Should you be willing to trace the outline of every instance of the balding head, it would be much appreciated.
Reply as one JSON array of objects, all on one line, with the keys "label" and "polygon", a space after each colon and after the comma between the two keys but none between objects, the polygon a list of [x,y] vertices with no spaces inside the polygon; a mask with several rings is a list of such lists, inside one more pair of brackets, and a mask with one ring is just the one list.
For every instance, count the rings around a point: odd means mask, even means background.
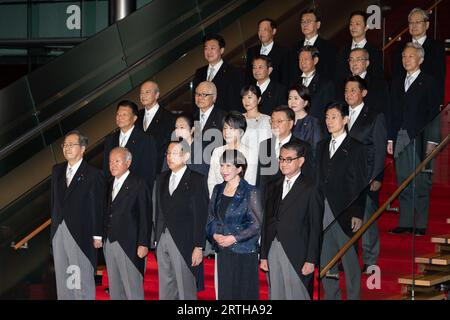
[{"label": "balding head", "polygon": [[109,155],[109,163],[111,175],[119,179],[129,168],[131,164],[132,159],[132,155],[127,148],[119,147],[115,147],[117,148],[112,149]]},{"label": "balding head", "polygon": [[195,102],[197,106],[200,110],[201,112],[205,112],[215,103],[217,96],[217,91],[216,87],[214,83],[209,81],[204,81],[199,84],[195,90]]},{"label": "balding head", "polygon": [[159,87],[157,83],[153,81],[146,81],[141,85],[140,90],[140,101],[143,106],[147,109],[150,109],[156,104],[159,97]]}]

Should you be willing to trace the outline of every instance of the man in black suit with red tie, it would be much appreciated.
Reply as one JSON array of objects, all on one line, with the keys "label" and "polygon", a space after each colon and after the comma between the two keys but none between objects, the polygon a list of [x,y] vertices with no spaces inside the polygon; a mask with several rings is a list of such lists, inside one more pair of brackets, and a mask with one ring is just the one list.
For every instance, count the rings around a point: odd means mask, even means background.
[{"label": "man in black suit with red tie", "polygon": [[51,183],[51,236],[56,280],[57,296],[59,300],[95,300],[95,283],[94,276],[97,265],[97,249],[102,246],[103,224],[103,218],[105,207],[105,183],[101,171],[88,164],[83,158],[88,142],[87,138],[78,131],[71,131],[66,136],[62,145],[63,153],[67,162],[55,165],[52,170]]},{"label": "man in black suit with red tie", "polygon": [[[215,107],[219,108],[225,111],[229,111],[233,110],[240,111],[244,111],[241,100],[240,91],[244,84],[244,76],[241,70],[234,67],[223,60],[223,56],[226,44],[224,38],[218,34],[209,33],[203,38],[204,53],[204,57],[208,64],[196,70],[193,82],[193,88],[196,88],[202,81],[210,81],[215,84],[217,91],[217,98],[215,102]],[[193,95],[193,101],[195,101],[195,92]]]},{"label": "man in black suit with red tie", "polygon": [[379,78],[384,76],[382,61],[382,51],[367,41],[366,34],[369,28],[367,24],[367,14],[363,11],[355,11],[350,14],[349,29],[352,39],[351,43],[344,45],[341,49],[339,53],[336,70],[336,81],[339,82],[346,78],[350,74],[350,70],[348,61],[351,50],[358,48],[364,48],[370,56],[370,64],[368,65],[367,72],[371,77]]},{"label": "man in black suit with red tie", "polygon": [[143,278],[145,271],[145,258],[149,250],[152,225],[152,215],[151,194],[144,179],[130,172],[129,168],[134,158],[127,148],[117,147],[110,152],[109,159],[110,172],[113,178],[108,185],[107,193],[108,197],[108,208],[105,218],[105,226],[104,253],[108,275],[109,291],[111,300],[144,300]]},{"label": "man in black suit with red tie", "polygon": [[302,175],[302,166],[305,161],[307,150],[305,146],[295,141],[284,144],[281,148],[279,160],[279,166],[281,173],[280,177],[269,183],[266,190],[265,213],[261,237],[261,269],[269,273],[270,283],[270,298],[274,300],[311,300],[313,292],[314,270],[319,261],[322,226],[323,202],[322,194],[317,189],[313,178]]},{"label": "man in black suit with red tie", "polygon": [[130,171],[134,174],[144,179],[149,189],[152,190],[156,174],[157,164],[157,150],[155,141],[152,135],[146,134],[135,124],[138,117],[138,107],[134,102],[127,100],[123,100],[118,103],[116,113],[116,123],[119,129],[108,135],[105,139],[104,147],[103,170],[105,176],[108,180],[111,176],[109,169],[109,154],[112,149],[118,146],[125,147],[132,153],[134,160],[131,164]]},{"label": "man in black suit with red tie", "polygon": [[252,70],[255,57],[262,55],[268,56],[271,60],[273,70],[271,76],[272,80],[287,87],[292,83],[293,75],[291,70],[293,63],[293,56],[288,48],[281,47],[273,41],[277,31],[277,25],[275,21],[269,18],[264,18],[258,22],[258,37],[262,44],[249,48],[247,51],[247,83],[253,83],[253,74]]},{"label": "man in black suit with red tie", "polygon": [[[438,103],[442,104],[444,99],[445,89],[446,62],[445,47],[443,43],[428,36],[427,31],[430,25],[429,16],[427,12],[419,8],[414,8],[408,15],[409,32],[412,38],[411,42],[420,44],[423,48],[425,53],[423,62],[420,68],[422,72],[427,74],[435,79],[437,87]],[[404,75],[404,70],[402,67],[402,54],[405,43],[401,42],[397,47],[395,58],[392,68],[393,77],[398,77]]]},{"label": "man in black suit with red tie", "polygon": [[320,37],[318,33],[321,25],[321,16],[318,10],[314,9],[307,9],[302,12],[300,17],[301,31],[304,36],[304,38],[299,41],[295,49],[297,56],[300,52],[300,49],[305,46],[314,46],[320,53],[320,61],[317,66],[317,71],[324,77],[330,79],[335,79],[335,70],[337,50],[331,42]]},{"label": "man in black suit with red tie", "polygon": [[175,119],[171,112],[167,111],[164,107],[160,106],[158,102],[160,91],[157,83],[153,81],[145,81],[140,88],[140,101],[144,108],[138,111],[138,118],[136,123],[136,127],[151,135],[154,139],[157,149],[157,153],[156,174],[161,171],[165,151],[170,140],[172,132],[175,128]]},{"label": "man in black suit with red tie", "polygon": [[[388,114],[388,145],[387,152],[394,155],[398,186],[411,174],[424,158],[432,152],[440,141],[439,116],[439,96],[437,92],[439,89],[434,78],[421,70],[421,66],[424,60],[424,48],[416,43],[407,43],[403,51],[402,60],[406,73],[394,79],[391,86],[392,103]],[[415,179],[415,187],[410,183],[399,196],[400,206],[400,217],[397,228],[390,230],[390,233],[397,234],[407,232],[411,232],[417,235],[425,235],[428,221],[429,200],[432,183],[432,170],[419,172]],[[432,169],[431,165],[426,169]]]}]

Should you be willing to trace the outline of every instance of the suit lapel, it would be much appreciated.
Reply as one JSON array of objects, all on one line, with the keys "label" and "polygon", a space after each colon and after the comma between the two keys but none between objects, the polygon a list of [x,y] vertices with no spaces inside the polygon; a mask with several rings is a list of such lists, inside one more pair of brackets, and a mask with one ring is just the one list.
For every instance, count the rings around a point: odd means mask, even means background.
[{"label": "suit lapel", "polygon": [[365,123],[368,116],[368,110],[369,112],[368,105],[366,104],[364,104],[364,106],[357,118],[351,129],[349,133],[353,134],[351,135],[357,134],[361,131],[361,127],[363,123]]},{"label": "suit lapel", "polygon": [[[74,175],[69,186],[66,189],[64,199],[65,199],[70,195],[80,182],[84,180],[84,175],[85,169],[87,165],[85,161],[83,159],[78,169]],[[63,176],[63,180],[65,180],[65,173]],[[66,168],[67,170],[67,165]]]},{"label": "suit lapel", "polygon": [[213,80],[213,81],[216,85],[218,81],[219,83],[225,76],[226,70],[227,72],[227,67],[225,62],[224,61],[214,77]]},{"label": "suit lapel", "polygon": [[188,184],[190,176],[190,172],[189,168],[187,168],[182,177],[177,187],[172,194],[172,198],[181,194],[185,191],[189,189],[189,184]]},{"label": "suit lapel", "polygon": [[[114,199],[113,201],[112,199],[112,204],[113,204],[117,205],[127,194],[129,192],[130,186],[129,182],[130,180],[130,174],[129,174],[123,183],[119,191]],[[112,193],[112,190],[111,191]]]},{"label": "suit lapel", "polygon": [[[134,152],[136,149],[135,145],[136,146],[138,139],[137,141],[138,131],[139,129],[135,126],[125,146],[134,156]],[[150,127],[147,129],[150,130]]]}]

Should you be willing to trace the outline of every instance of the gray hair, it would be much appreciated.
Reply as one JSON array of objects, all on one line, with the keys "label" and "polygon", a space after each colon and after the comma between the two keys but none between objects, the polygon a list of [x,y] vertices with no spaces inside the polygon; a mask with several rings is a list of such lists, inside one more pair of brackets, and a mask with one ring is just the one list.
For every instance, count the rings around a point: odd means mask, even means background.
[{"label": "gray hair", "polygon": [[425,55],[425,52],[422,46],[418,43],[408,42],[405,46],[403,50],[403,51],[407,48],[412,48],[416,49],[416,50],[418,54],[419,58],[424,59]]},{"label": "gray hair", "polygon": [[429,20],[429,16],[427,12],[420,8],[415,8],[411,10],[408,16],[408,21],[410,21],[412,15],[416,13],[419,13],[422,17],[425,22],[428,22]]},{"label": "gray hair", "polygon": [[130,151],[127,148],[123,147],[115,147],[110,151],[110,155],[113,152],[120,152],[125,153],[125,161],[132,161],[132,155]]},{"label": "gray hair", "polygon": [[367,49],[363,48],[355,48],[350,51],[350,55],[353,52],[358,51],[362,51],[363,53],[363,57],[364,59],[369,61],[370,59],[370,55]]},{"label": "gray hair", "polygon": [[72,135],[76,135],[78,138],[80,146],[82,146],[87,147],[88,143],[88,139],[85,135],[81,134],[78,130],[73,130],[71,131],[65,135],[64,140],[69,136]]},{"label": "gray hair", "polygon": [[208,86],[215,97],[217,97],[217,90],[216,86],[213,82],[209,81],[204,81],[200,83],[197,87],[201,85],[205,85],[204,84],[208,85]]}]

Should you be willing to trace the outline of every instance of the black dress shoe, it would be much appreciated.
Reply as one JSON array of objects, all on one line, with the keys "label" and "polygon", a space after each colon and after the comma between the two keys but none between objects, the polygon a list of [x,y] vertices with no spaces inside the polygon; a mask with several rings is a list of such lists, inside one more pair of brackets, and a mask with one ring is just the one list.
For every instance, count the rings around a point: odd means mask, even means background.
[{"label": "black dress shoe", "polygon": [[410,233],[412,232],[412,228],[398,227],[393,229],[392,229],[388,231],[388,233],[393,234],[398,234],[405,233],[409,232]]},{"label": "black dress shoe", "polygon": [[417,236],[424,236],[426,233],[426,229],[422,228],[417,228],[413,230],[413,234]]}]

